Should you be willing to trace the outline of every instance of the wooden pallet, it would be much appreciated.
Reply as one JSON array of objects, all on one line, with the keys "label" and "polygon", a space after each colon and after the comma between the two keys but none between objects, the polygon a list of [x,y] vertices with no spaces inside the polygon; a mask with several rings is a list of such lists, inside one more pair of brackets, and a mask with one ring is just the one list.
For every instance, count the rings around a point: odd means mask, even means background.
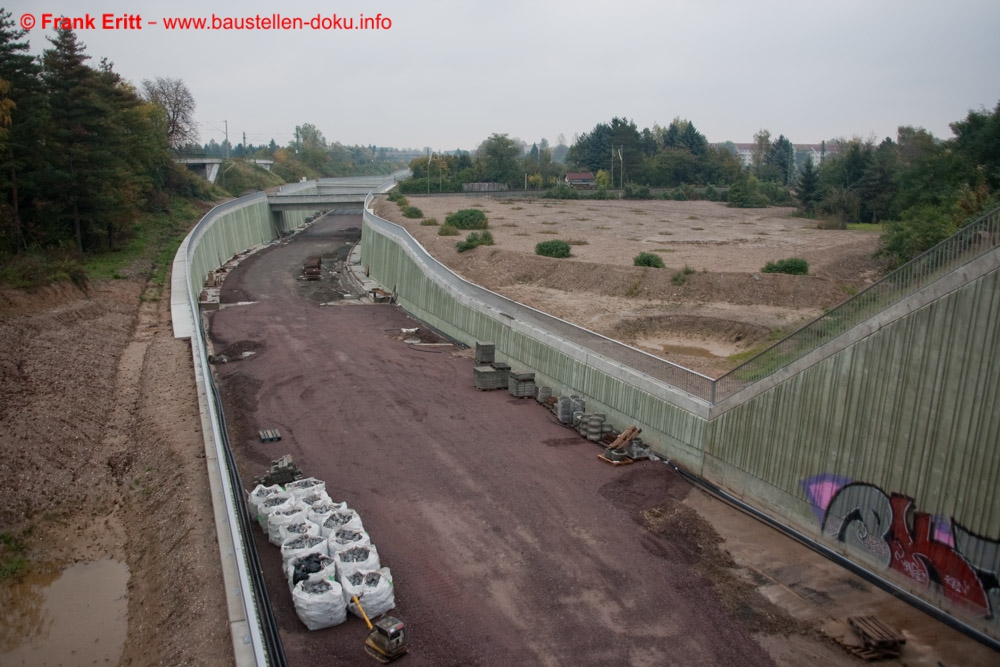
[{"label": "wooden pallet", "polygon": [[259,431],[259,437],[261,442],[264,443],[279,441],[281,440],[281,435],[278,429],[263,429]]},{"label": "wooden pallet", "polygon": [[902,646],[906,641],[904,637],[874,616],[854,616],[847,619],[848,625],[844,627],[844,634],[833,638],[853,655],[868,662],[896,658],[900,656]]},{"label": "wooden pallet", "polygon": [[886,657],[898,657],[902,646],[906,640],[900,633],[885,624],[874,616],[852,616],[847,619],[850,625],[860,637],[866,650],[881,653]]},{"label": "wooden pallet", "polygon": [[598,458],[614,466],[625,465],[634,463],[634,459],[628,458],[619,461],[615,461],[610,459],[606,457],[602,454],[598,454]]}]

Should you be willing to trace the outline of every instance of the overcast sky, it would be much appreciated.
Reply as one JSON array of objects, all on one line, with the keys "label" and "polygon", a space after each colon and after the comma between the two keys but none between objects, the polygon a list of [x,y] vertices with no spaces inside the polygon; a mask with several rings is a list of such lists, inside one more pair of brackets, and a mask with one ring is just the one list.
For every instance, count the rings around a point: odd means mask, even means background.
[{"label": "overcast sky", "polygon": [[[999,0],[702,0],[616,1],[508,0],[504,2],[433,0],[270,1],[180,0],[153,3],[115,0],[0,1],[18,23],[26,12],[37,20],[29,36],[33,52],[41,53],[54,30],[42,28],[42,13],[95,17],[97,29],[77,31],[95,65],[104,56],[132,83],[159,76],[183,79],[195,97],[201,141],[223,141],[227,120],[230,141],[289,143],[298,124],[313,123],[330,142],[434,149],[473,148],[492,133],[504,133],[531,142],[564,134],[568,141],[615,116],[631,118],[639,128],[666,125],[677,116],[688,119],[711,141],[747,142],[762,127],[800,144],[856,135],[894,138],[898,125],[921,126],[942,139],[952,136],[948,123],[964,118],[970,109],[994,108],[1000,98],[1000,51],[995,44],[1000,12]],[[164,17],[269,17],[277,12],[288,18],[388,16],[392,27],[379,31],[287,30],[227,31],[165,30]],[[105,30],[100,28],[102,14],[140,14],[142,30]]]}]

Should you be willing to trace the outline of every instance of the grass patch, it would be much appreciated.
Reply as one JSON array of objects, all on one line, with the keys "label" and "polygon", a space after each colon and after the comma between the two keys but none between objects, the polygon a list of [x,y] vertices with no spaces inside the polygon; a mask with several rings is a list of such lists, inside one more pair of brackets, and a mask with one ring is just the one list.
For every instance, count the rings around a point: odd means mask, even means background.
[{"label": "grass patch", "polygon": [[884,231],[884,227],[882,223],[848,223],[846,227],[847,230],[856,231],[862,231],[882,233]]},{"label": "grass patch", "polygon": [[521,206],[515,206],[510,210],[523,210],[523,207]]},{"label": "grass patch", "polygon": [[686,218],[689,220],[699,220],[699,217],[694,215],[690,215]]},{"label": "grass patch", "polygon": [[764,273],[780,273],[794,275],[808,275],[808,262],[801,258],[788,258],[776,261],[770,261],[760,270]]},{"label": "grass patch", "polygon": [[676,250],[671,248],[656,248],[655,247],[654,252],[660,252],[665,253],[676,252]]},{"label": "grass patch", "polygon": [[597,226],[596,229],[601,230],[608,230],[612,229],[612,227],[606,226]]},{"label": "grass patch", "polygon": [[438,236],[458,236],[460,233],[458,229],[454,226],[447,223],[440,226],[438,232]]},{"label": "grass patch", "polygon": [[646,211],[642,209],[638,208],[633,208],[628,210],[632,213],[640,215],[645,215]]},{"label": "grass patch", "polygon": [[662,231],[657,233],[660,235],[669,236],[671,236],[674,234],[672,232],[666,231]]},{"label": "grass patch", "polygon": [[402,214],[404,217],[412,219],[421,218],[423,217],[423,213],[418,207],[412,206],[406,206],[401,208]]},{"label": "grass patch", "polygon": [[520,236],[527,237],[532,235],[528,232],[518,232],[514,233],[514,236]]},{"label": "grass patch", "polygon": [[515,228],[519,226],[515,223],[505,223],[500,226],[502,227]]},{"label": "grass patch", "polygon": [[88,279],[92,281],[121,279],[129,266],[138,261],[151,261],[150,282],[160,291],[165,283],[167,274],[180,243],[200,216],[191,202],[179,197],[171,198],[168,210],[145,216],[135,227],[136,234],[123,249],[118,251],[86,256],[81,265]]},{"label": "grass patch", "polygon": [[705,229],[702,227],[692,227],[691,229],[695,231],[702,231]]},{"label": "grass patch", "polygon": [[626,297],[631,298],[638,296],[639,292],[639,287],[640,283],[639,280],[634,280],[627,289],[625,295]]},{"label": "grass patch", "polygon": [[590,218],[584,217],[578,217],[574,219],[576,221],[585,222],[590,220]]},{"label": "grass patch", "polygon": [[672,276],[671,280],[674,284],[679,286],[684,285],[687,281],[690,274],[694,273],[694,269],[687,265],[685,267],[680,271],[679,271]]},{"label": "grass patch", "polygon": [[588,245],[589,241],[585,239],[567,239],[567,243],[572,246],[579,246]]},{"label": "grass patch", "polygon": [[855,296],[858,292],[858,287],[851,285],[840,285],[839,288],[848,296]]},{"label": "grass patch", "polygon": [[27,550],[27,546],[23,539],[7,533],[0,533],[0,582],[13,578],[19,577],[29,567],[29,562],[24,554]]},{"label": "grass patch", "polygon": [[546,221],[541,222],[542,225],[555,225],[560,224],[556,222]]},{"label": "grass patch", "polygon": [[537,233],[545,235],[557,235],[558,233],[557,231],[553,230],[543,230]]},{"label": "grass patch", "polygon": [[428,218],[421,220],[420,225],[423,226],[439,226],[440,224],[437,219],[432,217],[433,218]]}]

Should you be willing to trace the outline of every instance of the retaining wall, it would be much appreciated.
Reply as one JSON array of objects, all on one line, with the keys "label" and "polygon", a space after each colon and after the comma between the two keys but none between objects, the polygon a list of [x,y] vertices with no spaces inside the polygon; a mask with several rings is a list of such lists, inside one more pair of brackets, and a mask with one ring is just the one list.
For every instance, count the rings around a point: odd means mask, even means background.
[{"label": "retaining wall", "polygon": [[654,450],[829,548],[839,551],[877,578],[917,596],[958,619],[986,641],[1000,639],[1000,541],[1000,497],[995,491],[1000,478],[1000,410],[1000,249],[996,249],[855,328],[773,376],[715,405],[553,333],[524,306],[464,281],[432,258],[404,229],[375,215],[365,204],[361,257],[372,278],[398,293],[397,303],[416,317],[469,346],[480,340],[494,342],[498,360],[536,373],[536,384],[552,387],[554,395],[577,394],[619,426],[638,425]]}]

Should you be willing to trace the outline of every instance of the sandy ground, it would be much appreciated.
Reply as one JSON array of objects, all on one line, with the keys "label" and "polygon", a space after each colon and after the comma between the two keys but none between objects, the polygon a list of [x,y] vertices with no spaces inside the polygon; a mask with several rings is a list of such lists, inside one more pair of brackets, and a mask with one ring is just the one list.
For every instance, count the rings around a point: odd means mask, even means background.
[{"label": "sandy ground", "polygon": [[[376,203],[376,213],[403,226],[440,261],[467,279],[516,300],[715,378],[734,367],[736,361],[728,357],[757,349],[793,331],[877,278],[879,264],[871,257],[877,246],[877,233],[817,229],[813,221],[794,217],[790,208],[733,209],[711,202],[637,201],[568,201],[447,196],[410,196],[410,204],[443,224],[448,214],[463,208],[479,207],[487,216],[496,245],[459,253],[455,248],[456,237],[440,237],[437,228],[401,216],[398,205],[382,199]],[[760,273],[766,262],[797,256],[809,261],[810,276],[792,276]],[[572,245],[572,258],[555,259],[536,256],[533,249],[539,241],[563,239]],[[642,251],[661,255],[665,269],[633,267],[633,258]]]},{"label": "sandy ground", "polygon": [[[0,532],[26,541],[32,570],[63,569],[69,565],[111,559],[128,565],[128,623],[127,637],[120,665],[232,664],[232,653],[224,594],[218,578],[219,557],[211,509],[189,343],[172,338],[168,298],[144,291],[144,278],[138,275],[82,291],[63,286],[24,294],[3,294],[0,327],[0,418],[5,436],[0,468],[5,503],[0,508]],[[14,628],[27,616],[21,602],[40,599],[41,590],[15,589],[16,580],[0,586],[5,627]],[[41,626],[16,630],[7,640],[7,650],[16,645],[17,637],[38,633]]]}]

